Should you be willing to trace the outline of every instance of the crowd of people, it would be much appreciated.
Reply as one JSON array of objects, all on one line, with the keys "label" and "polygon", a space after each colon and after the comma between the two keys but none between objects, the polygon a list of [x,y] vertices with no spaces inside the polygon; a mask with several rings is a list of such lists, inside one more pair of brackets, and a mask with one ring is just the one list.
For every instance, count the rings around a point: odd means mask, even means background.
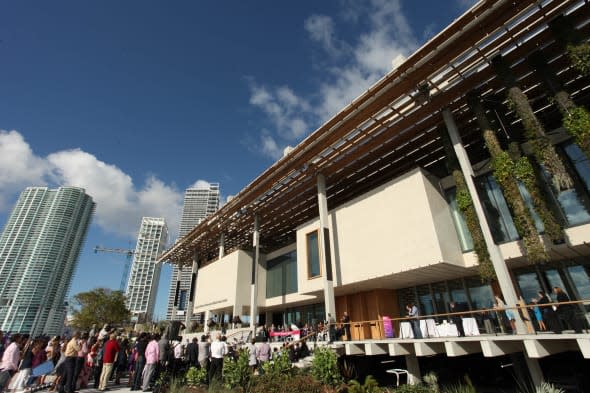
[{"label": "crowd of people", "polygon": [[30,391],[31,387],[42,386],[59,393],[76,393],[80,389],[91,387],[106,392],[109,381],[120,384],[123,377],[128,377],[126,383],[131,390],[151,391],[159,375],[165,373],[175,376],[191,367],[207,369],[208,381],[213,382],[221,380],[224,357],[237,357],[240,349],[249,349],[250,363],[253,372],[262,372],[264,363],[273,360],[284,351],[288,351],[289,359],[294,362],[309,355],[310,351],[305,342],[292,344],[285,342],[282,349],[271,350],[268,338],[263,336],[246,343],[236,342],[229,344],[222,332],[201,335],[200,339],[194,338],[190,341],[183,342],[181,337],[171,340],[158,333],[129,334],[110,327],[107,323],[99,330],[95,328],[83,333],[76,330],[70,337],[49,337],[43,336],[32,338],[26,335],[0,333],[0,393]]}]

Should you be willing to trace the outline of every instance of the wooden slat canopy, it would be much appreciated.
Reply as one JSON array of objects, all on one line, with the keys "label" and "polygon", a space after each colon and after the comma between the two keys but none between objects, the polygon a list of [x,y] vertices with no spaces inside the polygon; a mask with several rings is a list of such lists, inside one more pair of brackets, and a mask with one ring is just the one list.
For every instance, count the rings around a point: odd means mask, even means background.
[{"label": "wooden slat canopy", "polygon": [[[576,102],[587,105],[590,100],[590,81],[573,70],[563,48],[548,29],[548,22],[563,14],[568,14],[584,37],[590,37],[590,6],[584,1],[482,0],[418,50],[396,69],[390,72],[358,98],[305,139],[286,156],[278,161],[248,185],[227,204],[175,243],[158,260],[186,266],[191,264],[196,250],[203,264],[217,259],[220,234],[224,234],[226,254],[238,249],[251,249],[254,216],[258,214],[260,225],[260,244],[265,253],[295,242],[296,227],[318,217],[316,175],[321,172],[326,179],[329,210],[334,208],[416,167],[422,167],[435,174],[441,174],[446,154],[439,134],[444,127],[440,111],[448,107],[453,113],[469,155],[475,163],[487,157],[481,134],[467,105],[465,95],[475,91],[485,102],[492,103],[498,118],[513,130],[521,129],[520,122],[505,104],[505,89],[490,66],[491,59],[500,54],[512,68],[520,85],[529,97],[534,109],[550,129],[559,127],[561,116],[546,94],[540,79],[525,60],[533,51],[540,50]],[[420,86],[427,86],[428,98],[421,94]]]}]

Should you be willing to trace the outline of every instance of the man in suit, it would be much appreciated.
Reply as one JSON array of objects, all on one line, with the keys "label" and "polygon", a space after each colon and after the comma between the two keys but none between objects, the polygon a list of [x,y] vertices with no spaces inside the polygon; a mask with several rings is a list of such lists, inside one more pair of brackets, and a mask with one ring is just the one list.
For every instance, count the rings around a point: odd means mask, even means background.
[{"label": "man in suit", "polygon": [[188,361],[189,368],[192,367],[199,367],[198,354],[198,340],[195,336],[187,346],[186,349],[186,354]]}]

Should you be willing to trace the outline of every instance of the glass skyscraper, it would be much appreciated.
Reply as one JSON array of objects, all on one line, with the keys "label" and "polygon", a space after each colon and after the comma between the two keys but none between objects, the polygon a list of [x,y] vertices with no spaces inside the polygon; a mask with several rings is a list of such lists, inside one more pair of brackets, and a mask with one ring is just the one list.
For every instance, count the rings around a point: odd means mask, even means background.
[{"label": "glass skyscraper", "polygon": [[[185,192],[182,215],[179,232],[179,238],[183,236],[189,232],[205,218],[216,211],[219,207],[220,194],[219,183],[210,183],[209,187],[189,188]],[[185,268],[181,272],[175,264],[173,269],[168,301],[167,320],[184,320],[190,288],[192,273],[190,268]],[[180,281],[177,315],[172,316],[177,281]],[[200,315],[194,315],[192,320],[198,320]]]},{"label": "glass skyscraper", "polygon": [[138,320],[143,321],[152,319],[154,310],[161,269],[161,264],[156,263],[157,257],[164,251],[168,237],[168,230],[164,218],[159,218],[143,217],[140,228],[131,271],[126,290],[126,299],[127,307]]},{"label": "glass skyscraper", "polygon": [[69,289],[83,243],[96,205],[90,196],[86,194],[84,189],[75,187],[62,187],[52,190],[45,187],[29,187],[22,192],[0,236],[0,327],[4,331],[28,333],[34,336],[44,333],[51,335],[60,334],[66,317],[65,297]]}]

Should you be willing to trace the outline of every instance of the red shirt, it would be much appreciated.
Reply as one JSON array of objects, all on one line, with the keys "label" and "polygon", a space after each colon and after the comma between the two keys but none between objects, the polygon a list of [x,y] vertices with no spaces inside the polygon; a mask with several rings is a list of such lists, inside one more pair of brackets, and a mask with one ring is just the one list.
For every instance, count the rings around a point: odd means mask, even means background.
[{"label": "red shirt", "polygon": [[118,343],[117,340],[113,339],[109,339],[105,344],[103,352],[103,364],[106,363],[114,363],[116,355],[119,352],[120,348]]}]

